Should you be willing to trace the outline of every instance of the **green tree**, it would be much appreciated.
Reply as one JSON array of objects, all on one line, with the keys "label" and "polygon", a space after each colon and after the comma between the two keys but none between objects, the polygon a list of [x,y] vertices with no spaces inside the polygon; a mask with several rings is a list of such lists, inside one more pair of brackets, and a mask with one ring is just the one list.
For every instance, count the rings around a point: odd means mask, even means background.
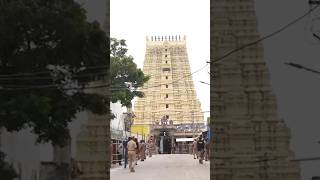
[{"label": "green tree", "polygon": [[142,97],[144,96],[143,92],[139,91],[138,88],[143,86],[143,84],[149,80],[149,76],[144,75],[141,69],[137,68],[137,65],[133,61],[133,57],[128,55],[127,54],[127,46],[125,40],[118,40],[114,38],[111,38],[110,45],[110,53],[111,61],[110,74],[112,87],[111,88],[112,92],[111,101],[114,103],[120,101],[123,106],[130,107],[132,106],[131,102],[134,97]]},{"label": "green tree", "polygon": [[84,90],[89,86],[96,89],[87,83],[109,77],[108,70],[110,65],[109,56],[109,41],[97,22],[90,23],[86,21],[86,12],[80,5],[72,0],[1,0],[0,5],[0,127],[4,127],[9,131],[18,131],[25,128],[31,128],[33,133],[38,135],[37,142],[51,142],[55,145],[64,145],[69,136],[68,124],[75,118],[75,114],[86,109],[98,114],[109,114],[110,97],[101,95],[88,93]]}]

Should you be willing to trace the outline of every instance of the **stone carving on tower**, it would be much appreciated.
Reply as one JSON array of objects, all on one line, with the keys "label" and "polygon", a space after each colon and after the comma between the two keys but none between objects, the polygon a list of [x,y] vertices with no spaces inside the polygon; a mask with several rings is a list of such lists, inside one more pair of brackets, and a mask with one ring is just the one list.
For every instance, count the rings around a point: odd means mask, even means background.
[{"label": "stone carving on tower", "polygon": [[277,112],[276,99],[270,84],[269,72],[263,57],[263,45],[259,43],[243,49],[215,63],[215,59],[224,55],[232,50],[254,41],[260,38],[257,29],[257,19],[255,13],[255,9],[254,0],[211,0],[211,71],[213,74],[213,83],[211,83],[211,104],[213,108],[211,127],[212,131],[214,144],[212,148],[211,175],[212,180],[276,180],[296,180],[300,179],[300,169],[298,164],[289,160],[294,158],[294,154],[290,149],[290,131],[282,119],[278,118]]},{"label": "stone carving on tower", "polygon": [[[145,74],[150,76],[149,80],[141,89],[146,96],[138,99],[134,106],[134,111],[136,115],[134,125],[150,125],[160,123],[170,123],[175,125],[180,124],[203,124],[204,120],[199,101],[196,96],[196,94],[192,79],[187,53],[186,42],[186,36],[152,36],[146,38],[146,50],[143,71]],[[192,111],[194,115],[192,119]]]}]

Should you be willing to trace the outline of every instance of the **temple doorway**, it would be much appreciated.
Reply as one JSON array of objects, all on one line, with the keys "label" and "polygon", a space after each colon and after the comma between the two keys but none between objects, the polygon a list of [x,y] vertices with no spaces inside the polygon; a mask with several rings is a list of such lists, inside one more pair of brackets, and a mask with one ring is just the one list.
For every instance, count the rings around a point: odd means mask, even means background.
[{"label": "temple doorway", "polygon": [[161,132],[160,132],[158,140],[158,144],[159,150],[158,148],[159,152],[157,153],[162,154],[171,154],[172,137],[171,137],[167,131],[163,131]]}]

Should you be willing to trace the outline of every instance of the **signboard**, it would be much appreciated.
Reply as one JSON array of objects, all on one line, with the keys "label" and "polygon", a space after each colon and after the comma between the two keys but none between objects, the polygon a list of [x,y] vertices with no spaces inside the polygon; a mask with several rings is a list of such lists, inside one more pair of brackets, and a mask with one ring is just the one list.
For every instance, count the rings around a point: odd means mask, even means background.
[{"label": "signboard", "polygon": [[194,141],[194,138],[178,138],[177,137],[176,142],[190,142]]}]

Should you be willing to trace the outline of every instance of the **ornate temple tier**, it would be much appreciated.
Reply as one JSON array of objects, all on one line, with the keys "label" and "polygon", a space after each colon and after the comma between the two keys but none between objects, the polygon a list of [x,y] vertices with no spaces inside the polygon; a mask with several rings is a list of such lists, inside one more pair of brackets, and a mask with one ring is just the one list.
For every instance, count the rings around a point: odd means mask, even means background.
[{"label": "ornate temple tier", "polygon": [[134,125],[144,125],[148,126],[152,124],[156,121],[160,121],[164,117],[173,121],[173,124],[200,123],[204,123],[203,115],[201,112],[200,103],[196,96],[196,94],[193,83],[187,54],[186,41],[186,36],[153,36],[151,37],[146,37],[146,51],[143,71],[145,74],[150,76],[150,80],[140,89],[145,93],[145,98],[138,98],[138,99],[134,106],[134,112],[136,116],[134,121]]}]

